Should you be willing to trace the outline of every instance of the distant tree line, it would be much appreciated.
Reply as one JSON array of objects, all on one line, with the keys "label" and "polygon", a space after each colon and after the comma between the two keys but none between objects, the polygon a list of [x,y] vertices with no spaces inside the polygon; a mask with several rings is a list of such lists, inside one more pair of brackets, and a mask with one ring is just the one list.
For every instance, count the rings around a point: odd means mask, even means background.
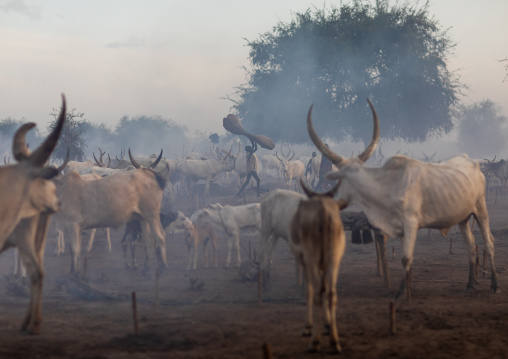
[{"label": "distant tree line", "polygon": [[[65,125],[56,148],[53,154],[53,160],[65,160],[68,148],[70,152],[70,159],[81,161],[92,157],[92,151],[98,156],[98,147],[115,157],[125,150],[125,157],[129,147],[134,154],[145,154],[158,153],[161,148],[167,148],[166,156],[170,155],[168,150],[176,148],[176,144],[180,147],[185,138],[185,127],[177,125],[172,120],[157,116],[149,116],[125,117],[121,118],[117,125],[112,129],[103,124],[95,124],[85,119],[84,114],[73,109],[68,111]],[[10,117],[0,121],[0,148],[3,153],[10,153],[13,134],[25,120],[15,120]],[[37,128],[28,132],[27,138],[30,148],[35,148],[45,138],[45,134],[40,135],[41,130]],[[60,110],[54,109],[50,114],[54,119],[49,125],[47,131],[51,131],[55,124]]]}]

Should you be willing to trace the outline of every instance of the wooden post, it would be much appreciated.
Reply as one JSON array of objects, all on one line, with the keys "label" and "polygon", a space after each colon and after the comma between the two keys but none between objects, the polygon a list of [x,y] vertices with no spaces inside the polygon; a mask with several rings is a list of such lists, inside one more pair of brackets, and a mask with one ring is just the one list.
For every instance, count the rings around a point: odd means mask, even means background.
[{"label": "wooden post", "polygon": [[486,266],[487,254],[484,248],[483,253],[483,267],[482,265],[483,278],[485,278]]},{"label": "wooden post", "polygon": [[158,268],[156,271],[155,289],[155,305],[158,306],[159,304],[159,283],[160,271]]},{"label": "wooden post", "polygon": [[271,345],[268,343],[264,343],[262,348],[263,352],[263,359],[272,359],[272,352]]},{"label": "wooden post", "polygon": [[133,313],[134,329],[134,334],[137,335],[138,335],[138,322],[137,309],[136,298],[136,294],[134,290],[132,293],[132,309]]},{"label": "wooden post", "polygon": [[390,313],[390,331],[392,335],[396,335],[397,331],[396,320],[396,305],[394,301],[390,301],[389,307]]},{"label": "wooden post", "polygon": [[450,237],[449,244],[449,254],[453,254],[452,247],[452,237]]},{"label": "wooden post", "polygon": [[261,305],[262,301],[261,297],[262,283],[262,273],[261,268],[258,272],[258,304]]}]

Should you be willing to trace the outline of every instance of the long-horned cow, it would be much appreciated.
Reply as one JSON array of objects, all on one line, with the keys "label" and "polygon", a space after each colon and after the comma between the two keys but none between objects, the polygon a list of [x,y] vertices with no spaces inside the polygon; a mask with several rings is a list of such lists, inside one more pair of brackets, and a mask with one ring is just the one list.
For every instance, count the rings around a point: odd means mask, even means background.
[{"label": "long-horned cow", "polygon": [[[71,265],[71,272],[79,271],[79,259],[81,248],[81,229],[111,227],[115,228],[132,220],[140,220],[143,240],[147,248],[152,248],[155,244],[155,252],[159,265],[167,266],[164,234],[160,221],[159,215],[163,192],[166,182],[162,175],[152,170],[162,158],[162,152],[149,168],[143,168],[134,159],[129,151],[129,156],[136,169],[129,171],[123,171],[96,181],[84,181],[75,170],[63,176],[57,183],[58,195],[62,202],[62,209],[55,217],[57,227],[62,229],[65,237],[70,239],[72,260]],[[145,270],[148,269],[148,252],[145,261]]]},{"label": "long-horned cow", "polygon": [[39,333],[42,320],[42,290],[44,274],[43,267],[43,259],[48,222],[51,214],[59,210],[60,203],[56,193],[56,186],[50,179],[58,175],[58,169],[50,167],[44,167],[56,145],[64,124],[66,116],[66,105],[65,98],[62,94],[62,108],[56,126],[41,145],[32,152],[28,149],[25,139],[27,131],[35,127],[35,123],[28,123],[23,125],[16,131],[13,141],[13,156],[19,163],[4,166],[0,168],[0,186],[2,193],[0,204],[0,253],[11,247],[17,247],[21,255],[22,261],[30,276],[30,303],[21,327],[22,331],[31,334]]},{"label": "long-horned cow", "polygon": [[278,155],[276,151],[276,158],[280,161],[283,174],[286,182],[287,188],[290,188],[293,179],[300,179],[304,175],[305,169],[305,165],[302,161],[298,160],[292,160],[296,154],[293,150],[293,154],[290,158],[289,155],[290,154],[288,151],[288,155],[284,155],[281,150],[282,159]]},{"label": "long-horned cow", "polygon": [[378,117],[371,102],[367,99],[373,116],[374,126],[372,141],[359,156],[348,159],[336,154],[327,147],[315,132],[312,122],[312,105],[307,115],[307,126],[310,137],[318,149],[338,167],[338,171],[333,171],[326,176],[330,179],[342,181],[339,193],[339,198],[351,204],[357,204],[363,210],[371,224],[392,238],[401,238],[403,247],[402,263],[405,273],[397,297],[403,293],[405,287],[409,300],[411,291],[410,273],[418,228],[438,228],[445,236],[451,227],[457,224],[466,242],[469,256],[469,277],[467,289],[474,288],[476,281],[475,261],[476,257],[475,241],[467,220],[473,215],[479,225],[491,265],[491,288],[495,293],[500,292],[494,261],[494,239],[489,228],[489,218],[485,198],[485,178],[478,163],[472,160],[466,155],[457,156],[441,163],[426,163],[400,155],[396,155],[387,160],[383,166],[378,168],[370,168],[363,165],[374,151],[379,140],[379,126]]},{"label": "long-horned cow", "polygon": [[337,289],[336,289],[340,263],[344,253],[346,240],[343,226],[341,221],[340,210],[346,207],[347,203],[334,201],[333,198],[340,184],[340,181],[330,190],[322,194],[313,191],[306,187],[301,179],[300,184],[309,199],[300,201],[290,224],[290,236],[289,245],[294,255],[304,269],[307,291],[307,316],[303,336],[312,336],[309,351],[316,351],[320,349],[321,328],[319,319],[322,311],[325,318],[325,326],[330,332],[330,344],[334,352],[341,352],[336,322]]}]

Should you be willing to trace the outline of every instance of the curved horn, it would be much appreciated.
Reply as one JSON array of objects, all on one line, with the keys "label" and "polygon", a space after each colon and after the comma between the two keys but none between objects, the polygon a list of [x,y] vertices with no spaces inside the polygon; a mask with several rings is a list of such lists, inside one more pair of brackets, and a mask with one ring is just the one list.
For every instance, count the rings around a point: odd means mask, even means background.
[{"label": "curved horn", "polygon": [[103,156],[105,152],[104,152],[99,148],[98,148],[100,152],[100,155],[99,162],[102,164],[99,166],[103,167],[102,163],[103,165],[104,161],[103,163]]},{"label": "curved horn", "polygon": [[283,160],[279,158],[277,151],[276,152],[276,156],[279,161],[283,162]]},{"label": "curved horn", "polygon": [[67,164],[68,164],[70,155],[70,148],[68,148],[65,160],[64,160],[63,164],[56,168],[59,173],[63,171]]},{"label": "curved horn", "polygon": [[492,161],[492,163],[495,162],[497,155],[495,155]]},{"label": "curved horn", "polygon": [[107,167],[110,168],[111,166],[111,158],[108,152],[108,163]]},{"label": "curved horn", "polygon": [[66,117],[66,102],[64,94],[62,94],[62,108],[56,125],[52,132],[48,136],[45,141],[34,150],[30,156],[30,162],[35,166],[41,167],[46,163],[57,144],[57,142],[61,134]]},{"label": "curved horn", "polygon": [[344,160],[344,158],[338,155],[331,151],[329,147],[324,144],[317,134],[314,128],[312,121],[312,110],[314,105],[311,105],[308,112],[307,121],[307,129],[310,137],[312,141],[319,151],[327,158],[333,163],[338,166],[340,166]]},{"label": "curved horn", "polygon": [[365,163],[369,158],[375,150],[377,145],[379,141],[380,133],[379,122],[377,114],[371,101],[367,97],[367,101],[371,109],[372,115],[373,115],[374,127],[372,139],[369,145],[358,157],[359,160],[363,163]]},{"label": "curved horn", "polygon": [[293,149],[293,154],[291,158],[288,159],[288,162],[292,160],[295,156],[295,152]]},{"label": "curved horn", "polygon": [[131,153],[130,149],[129,147],[128,152],[129,158],[134,167],[137,169],[141,168],[140,164],[136,162]]},{"label": "curved horn", "polygon": [[37,125],[34,123],[26,123],[21,126],[16,132],[13,139],[13,154],[14,158],[18,161],[22,161],[28,159],[30,156],[30,151],[26,145],[25,137],[27,132],[31,129]]},{"label": "curved horn", "polygon": [[162,147],[161,150],[161,151],[158,157],[153,163],[149,165],[149,168],[154,169],[159,163],[162,157],[163,151]]},{"label": "curved horn", "polygon": [[100,163],[97,159],[93,151],[93,157],[96,163],[99,167],[102,167]]}]

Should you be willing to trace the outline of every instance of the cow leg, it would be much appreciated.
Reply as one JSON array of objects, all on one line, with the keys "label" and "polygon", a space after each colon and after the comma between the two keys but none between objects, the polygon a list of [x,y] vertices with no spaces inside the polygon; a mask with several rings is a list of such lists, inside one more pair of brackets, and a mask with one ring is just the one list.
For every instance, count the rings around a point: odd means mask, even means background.
[{"label": "cow leg", "polygon": [[386,244],[387,244],[388,236],[382,234],[375,230],[375,237],[377,260],[378,268],[378,272],[383,278],[385,286],[388,288],[390,287],[390,277],[388,267],[387,253],[387,249]]},{"label": "cow leg", "polygon": [[501,293],[501,289],[499,288],[496,267],[495,269],[494,252],[494,238],[490,230],[489,220],[486,205],[484,201],[477,206],[478,210],[477,219],[481,232],[487,254],[488,254],[491,267],[491,290],[495,293]]},{"label": "cow leg", "polygon": [[90,235],[87,248],[87,252],[90,252],[92,248],[94,239],[96,232],[96,228],[92,228],[90,232]]},{"label": "cow leg", "polygon": [[122,251],[123,249],[124,264],[127,269],[130,269],[130,267],[128,259],[128,255],[127,253],[130,240],[129,235],[129,234],[126,230],[121,241]]},{"label": "cow leg", "polygon": [[194,241],[193,246],[193,255],[194,253],[193,260],[193,270],[196,270],[197,268],[197,261],[198,249],[198,245],[197,241]]},{"label": "cow leg", "polygon": [[459,223],[459,228],[466,243],[467,248],[469,257],[469,276],[468,283],[466,289],[468,291],[474,289],[477,282],[476,273],[476,243],[468,223],[469,218]]},{"label": "cow leg", "polygon": [[81,233],[79,225],[75,224],[71,224],[64,229],[64,234],[65,238],[70,238],[71,265],[71,274],[80,272],[80,265],[79,267],[80,262],[81,242]]},{"label": "cow leg", "polygon": [[208,260],[207,245],[210,239],[209,237],[206,237],[203,242],[203,248],[204,256],[205,260],[204,267],[208,267]]},{"label": "cow leg", "polygon": [[226,269],[229,268],[230,262],[231,262],[231,258],[233,243],[234,238],[230,235],[228,235],[228,252],[227,257],[226,264],[224,268]]},{"label": "cow leg", "polygon": [[107,245],[106,252],[109,253],[111,252],[112,246],[110,236],[110,229],[108,226],[106,229]]},{"label": "cow leg", "polygon": [[188,261],[187,265],[186,270],[190,270],[191,269],[192,257],[191,255],[193,246],[191,245],[193,244],[189,243],[187,244],[188,256]]},{"label": "cow leg", "polygon": [[42,321],[42,292],[44,275],[43,266],[43,260],[47,228],[50,216],[46,214],[40,214],[39,216],[33,217],[27,220],[27,225],[20,228],[23,232],[22,236],[24,239],[18,246],[22,260],[29,274],[31,287],[30,294],[30,301],[28,309],[20,330],[29,334],[38,334],[40,331],[40,325]]},{"label": "cow leg", "polygon": [[325,307],[325,324],[329,331],[330,339],[330,345],[334,353],[340,353],[342,350],[339,339],[336,321],[336,315],[337,299],[336,286],[338,274],[338,271],[332,268],[332,274],[327,271],[323,274],[327,277],[324,282],[326,283],[325,299],[324,303]]},{"label": "cow leg", "polygon": [[234,233],[233,234],[234,241],[233,245],[234,244],[237,255],[237,259],[236,263],[235,268],[240,268],[241,264],[241,258],[240,243],[239,234],[240,233],[236,232]]},{"label": "cow leg", "polygon": [[416,220],[406,220],[404,227],[403,250],[403,255],[401,260],[404,271],[404,274],[399,291],[396,293],[395,298],[399,298],[404,292],[405,288],[407,300],[410,301],[411,299],[411,268],[413,260],[413,257],[418,228],[418,224]]}]

